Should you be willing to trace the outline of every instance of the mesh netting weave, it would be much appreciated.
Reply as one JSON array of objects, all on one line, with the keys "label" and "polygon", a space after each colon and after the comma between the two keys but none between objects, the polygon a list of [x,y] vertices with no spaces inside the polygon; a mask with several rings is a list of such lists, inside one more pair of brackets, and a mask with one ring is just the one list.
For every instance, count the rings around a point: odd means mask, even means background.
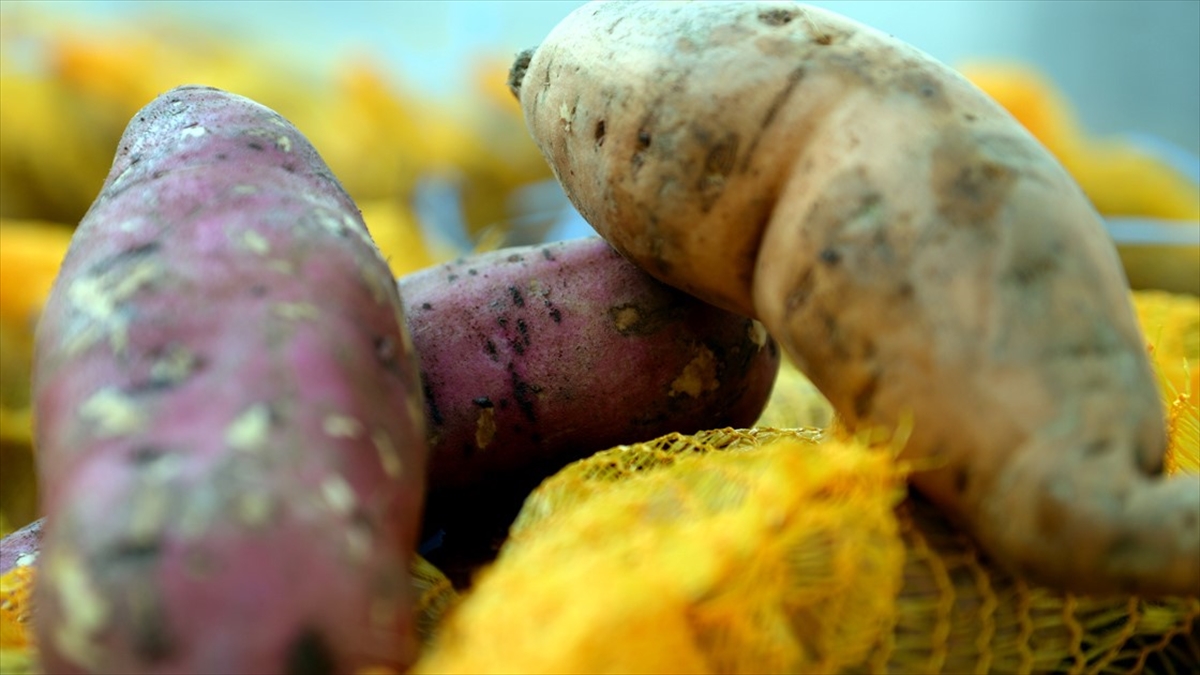
[{"label": "mesh netting weave", "polygon": [[1200,667],[1200,599],[1086,598],[1034,586],[990,567],[966,537],[950,527],[935,509],[914,496],[901,500],[903,477],[887,453],[825,438],[815,430],[721,429],[692,436],[672,435],[644,444],[617,447],[571,466],[545,482],[528,500],[496,565],[480,576],[474,590],[449,618],[434,652],[418,667],[419,672],[880,672],[947,673],[998,672],[1189,673]]}]

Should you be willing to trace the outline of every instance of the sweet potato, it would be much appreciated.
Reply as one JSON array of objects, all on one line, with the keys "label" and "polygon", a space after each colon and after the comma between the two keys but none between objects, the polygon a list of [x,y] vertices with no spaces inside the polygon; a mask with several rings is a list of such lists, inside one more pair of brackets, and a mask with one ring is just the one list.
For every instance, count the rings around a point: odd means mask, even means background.
[{"label": "sweet potato", "polygon": [[[435,638],[443,614],[458,602],[458,595],[442,572],[418,554],[412,556],[408,572],[415,596],[413,615],[417,635],[423,647]],[[20,568],[28,573],[21,576],[19,583],[31,588],[41,548],[41,534],[45,518],[36,521],[0,539],[0,578],[4,578],[10,571]],[[23,596],[27,594],[28,588],[13,590]],[[0,610],[6,609],[2,597],[0,597]]]},{"label": "sweet potato", "polygon": [[472,256],[401,278],[399,284],[421,369],[431,449],[425,532],[443,543],[428,555],[454,582],[465,586],[479,566],[491,560],[530,490],[570,462],[611,446],[649,439],[673,431],[689,432],[723,425],[752,425],[767,401],[780,362],[777,346],[758,323],[708,305],[659,282],[625,260],[598,236],[538,246],[515,247]]},{"label": "sweet potato", "polygon": [[208,87],[186,86],[166,92],[143,108],[128,125],[103,188],[75,233],[37,329],[34,372],[35,437],[45,533],[35,594],[37,640],[49,672],[347,672],[373,664],[402,669],[415,656],[411,590],[407,575],[421,510],[427,450],[418,377],[396,287],[354,204],[307,140],[285,118],[249,100]]},{"label": "sweet potato", "polygon": [[16,567],[34,564],[41,548],[41,544],[44,519],[38,519],[0,539],[0,576]]},{"label": "sweet potato", "polygon": [[1092,206],[1061,165],[1003,109],[960,76],[908,44],[826,10],[790,3],[613,3],[585,4],[561,22],[536,49],[517,58],[510,80],[534,137],[578,210],[622,253],[661,279],[722,306],[760,319],[851,427],[903,428],[911,432],[902,456],[920,469],[911,480],[1006,566],[1036,580],[1071,590],[1200,595],[1200,488],[1195,477],[1163,478],[1164,416],[1118,257]]},{"label": "sweet potato", "polygon": [[409,330],[421,368],[430,441],[430,486],[447,487],[473,485],[526,464],[551,463],[546,476],[574,460],[618,444],[648,439],[673,431],[688,433],[705,428],[752,425],[768,399],[779,363],[778,348],[758,322],[710,306],[657,281],[624,259],[599,236],[535,246],[513,247],[468,257],[400,278]]}]

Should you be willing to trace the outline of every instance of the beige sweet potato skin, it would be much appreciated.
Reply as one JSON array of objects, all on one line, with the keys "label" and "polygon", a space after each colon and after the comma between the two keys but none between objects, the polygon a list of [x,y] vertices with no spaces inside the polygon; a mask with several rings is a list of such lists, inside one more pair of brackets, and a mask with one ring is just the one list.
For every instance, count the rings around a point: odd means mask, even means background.
[{"label": "beige sweet potato skin", "polygon": [[248,99],[207,87],[188,86],[166,92],[131,119],[105,185],[74,236],[37,328],[34,372],[35,437],[45,528],[35,593],[39,653],[48,672],[203,673],[351,672],[369,666],[404,667],[416,656],[408,569],[421,514],[426,447],[418,375],[393,279],[353,204],[309,142],[285,119]]},{"label": "beige sweet potato skin", "polygon": [[793,3],[613,3],[591,3],[570,14],[514,71],[512,81],[533,134],[576,207],[615,247],[659,278],[711,301],[760,319],[852,426],[911,429],[904,457],[915,461],[914,483],[975,535],[993,557],[1033,579],[1075,590],[1200,595],[1200,488],[1194,478],[1162,479],[1163,413],[1118,258],[1093,208],[1060,165],[1004,111],[961,77],[908,45],[831,12]]}]

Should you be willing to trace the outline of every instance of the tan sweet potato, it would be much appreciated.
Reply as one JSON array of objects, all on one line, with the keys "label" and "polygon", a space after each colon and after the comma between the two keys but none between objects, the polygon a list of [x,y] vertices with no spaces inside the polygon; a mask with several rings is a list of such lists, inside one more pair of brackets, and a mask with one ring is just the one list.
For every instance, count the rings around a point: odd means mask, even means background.
[{"label": "tan sweet potato", "polygon": [[206,673],[348,672],[377,664],[402,669],[416,656],[408,571],[420,516],[427,449],[418,378],[395,284],[352,202],[307,140],[281,116],[247,99],[207,87],[187,86],[165,92],[130,121],[103,189],[77,229],[37,328],[34,382],[37,457],[45,530],[35,594],[38,643],[47,672]]},{"label": "tan sweet potato", "polygon": [[656,276],[712,302],[760,319],[851,426],[911,429],[904,455],[920,470],[911,479],[1005,565],[1041,582],[1076,590],[1200,595],[1200,488],[1195,477],[1162,478],[1165,439],[1162,409],[1119,261],[1094,209],[1063,168],[1007,113],[958,74],[907,44],[830,11],[789,3],[591,3],[573,12],[533,51],[519,57],[510,79],[533,135],[577,208],[616,248]]}]

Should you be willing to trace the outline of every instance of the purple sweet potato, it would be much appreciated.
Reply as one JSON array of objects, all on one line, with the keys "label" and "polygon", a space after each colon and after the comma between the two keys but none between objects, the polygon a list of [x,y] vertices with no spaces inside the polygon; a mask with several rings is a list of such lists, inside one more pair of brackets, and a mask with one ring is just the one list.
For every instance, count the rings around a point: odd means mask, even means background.
[{"label": "purple sweet potato", "polygon": [[0,540],[0,576],[16,567],[34,564],[40,551],[44,519],[39,519],[9,534]]},{"label": "purple sweet potato", "polygon": [[477,484],[525,464],[550,462],[555,468],[602,449],[678,431],[686,433],[708,428],[752,425],[766,403],[779,365],[778,348],[758,323],[704,303],[656,280],[626,260],[599,237],[543,245],[503,249],[424,270],[399,280],[410,331],[421,367],[430,443],[430,484],[439,488]]},{"label": "purple sweet potato", "polygon": [[440,544],[426,554],[456,585],[467,586],[478,568],[493,559],[523,501],[537,484],[572,460],[615,445],[649,439],[673,431],[685,432],[724,426],[749,426],[757,418],[770,392],[779,364],[779,350],[757,323],[703,303],[656,281],[620,256],[599,238],[495,251],[425,270],[399,280],[421,369],[431,446],[429,491],[425,511],[425,532]]},{"label": "purple sweet potato", "polygon": [[427,449],[418,377],[396,287],[352,202],[309,142],[286,119],[249,100],[208,87],[186,86],[162,94],[130,121],[103,189],[77,229],[37,329],[34,383],[39,480],[46,523],[35,596],[38,645],[49,672],[185,673],[349,672],[372,664],[404,668],[415,655],[408,570],[421,511]]}]

